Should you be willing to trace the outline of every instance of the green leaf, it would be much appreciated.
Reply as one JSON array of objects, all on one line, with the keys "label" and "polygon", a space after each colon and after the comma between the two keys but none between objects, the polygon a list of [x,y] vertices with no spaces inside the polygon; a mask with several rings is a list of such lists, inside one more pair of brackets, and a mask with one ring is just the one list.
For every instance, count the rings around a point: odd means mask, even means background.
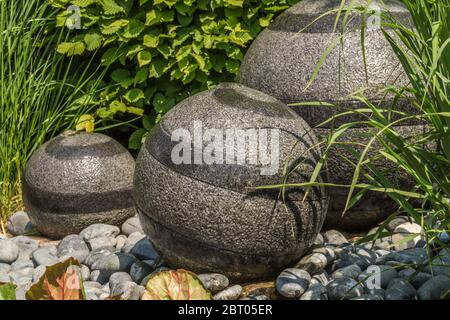
[{"label": "green leaf", "polygon": [[153,102],[155,109],[158,113],[164,113],[168,111],[172,107],[175,105],[175,101],[174,97],[166,97],[165,95],[161,93],[157,93],[154,97]]},{"label": "green leaf", "polygon": [[129,22],[129,23],[123,34],[124,37],[127,38],[135,38],[137,37],[144,31],[145,27],[144,23],[136,19],[131,19]]},{"label": "green leaf", "polygon": [[100,34],[96,33],[89,33],[84,36],[84,41],[86,44],[86,48],[88,51],[92,51],[98,49],[101,45],[102,37]]},{"label": "green leaf", "polygon": [[120,83],[130,78],[130,73],[128,70],[124,69],[116,69],[111,73],[111,77],[115,82]]},{"label": "green leaf", "polygon": [[71,258],[63,262],[62,262],[46,268],[46,271],[39,281],[32,286],[26,293],[26,300],[85,300],[82,278],[79,270],[75,269],[74,266],[80,266],[78,262],[75,259]]},{"label": "green leaf", "polygon": [[150,278],[146,286],[145,292],[141,300],[212,300],[212,296],[210,292],[205,289],[199,279],[194,273],[184,270],[169,270],[160,272]]},{"label": "green leaf", "polygon": [[15,285],[11,283],[6,283],[8,284],[0,284],[0,301],[9,300],[16,300],[16,287]]},{"label": "green leaf", "polygon": [[112,113],[115,114],[118,112],[123,112],[124,114],[127,110],[127,106],[124,103],[119,101],[120,100],[116,100],[111,103],[109,108]]},{"label": "green leaf", "polygon": [[123,49],[116,47],[111,47],[113,48],[109,48],[103,55],[101,59],[102,65],[108,66],[109,65],[110,65],[119,59],[125,53]]},{"label": "green leaf", "polygon": [[148,47],[153,48],[157,48],[157,47],[159,43],[159,39],[158,35],[157,35],[150,33],[149,34],[145,34],[143,40],[143,44]]},{"label": "green leaf", "polygon": [[95,120],[93,116],[88,114],[87,114],[80,116],[80,117],[77,122],[76,127],[76,131],[85,131],[89,133],[94,131],[95,125]]},{"label": "green leaf", "polygon": [[149,77],[152,78],[160,78],[164,73],[168,65],[167,61],[163,59],[157,59],[152,62],[150,66]]},{"label": "green leaf", "polygon": [[143,141],[147,132],[145,129],[138,129],[132,133],[129,139],[128,148],[132,150],[139,150],[141,147],[143,143]]},{"label": "green leaf", "polygon": [[128,25],[129,21],[124,19],[119,19],[121,20],[117,20],[107,25],[103,25],[101,29],[101,32],[104,34],[109,35],[115,33],[121,29],[122,28]]},{"label": "green leaf", "polygon": [[232,60],[227,60],[225,63],[226,70],[231,73],[233,74],[237,74],[239,70],[240,64],[238,61]]},{"label": "green leaf", "polygon": [[152,55],[151,54],[148,50],[144,50],[140,52],[139,52],[137,56],[139,67],[142,67],[149,64],[150,63],[152,59]]},{"label": "green leaf", "polygon": [[127,107],[126,112],[132,114],[140,116],[143,116],[144,112],[144,109],[135,107]]},{"label": "green leaf", "polygon": [[114,15],[118,13],[125,12],[124,8],[116,3],[114,0],[100,0],[100,4],[102,5],[104,11],[103,12],[108,15]]},{"label": "green leaf", "polygon": [[144,92],[141,89],[135,88],[128,91],[127,92],[124,96],[124,97],[128,102],[133,103],[145,98]]},{"label": "green leaf", "polygon": [[79,41],[77,42],[64,42],[58,45],[57,50],[58,53],[64,54],[68,56],[80,55],[84,53],[85,49],[85,45],[83,42]]}]

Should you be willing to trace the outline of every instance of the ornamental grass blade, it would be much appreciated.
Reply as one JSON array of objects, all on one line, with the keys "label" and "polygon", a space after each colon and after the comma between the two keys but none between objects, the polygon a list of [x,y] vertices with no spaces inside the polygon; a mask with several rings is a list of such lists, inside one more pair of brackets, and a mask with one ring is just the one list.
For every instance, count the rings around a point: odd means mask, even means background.
[{"label": "ornamental grass blade", "polygon": [[199,279],[194,273],[181,269],[179,270],[170,270],[161,272],[149,279],[142,300],[211,300],[212,296],[210,292],[205,289]]},{"label": "ornamental grass blade", "polygon": [[11,283],[6,283],[8,284],[0,284],[0,301],[5,300],[16,300],[16,292],[15,294],[16,287],[15,285]]},{"label": "ornamental grass blade", "polygon": [[39,281],[35,284],[26,292],[26,300],[85,300],[85,296],[81,277],[78,271],[73,266],[79,266],[79,264],[75,259],[71,258],[63,262],[62,262],[46,268],[46,271]]}]

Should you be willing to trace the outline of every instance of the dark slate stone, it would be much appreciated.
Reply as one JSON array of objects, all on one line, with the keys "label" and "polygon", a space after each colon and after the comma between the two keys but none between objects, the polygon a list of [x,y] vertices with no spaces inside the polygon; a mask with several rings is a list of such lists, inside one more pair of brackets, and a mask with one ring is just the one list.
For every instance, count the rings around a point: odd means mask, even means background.
[{"label": "dark slate stone", "polygon": [[79,133],[67,132],[51,140],[43,145],[33,154],[28,163],[24,174],[23,193],[24,202],[31,221],[42,234],[58,239],[70,234],[77,234],[91,224],[100,223],[119,225],[134,214],[133,205],[131,195],[134,167],[134,160],[125,148],[114,140],[104,135],[95,133]]},{"label": "dark slate stone", "polygon": [[[361,13],[351,13],[349,18],[350,24],[347,28],[342,45],[337,44],[323,64],[314,82],[307,88],[308,83],[321,58],[334,38],[339,37],[342,29],[341,20],[335,30],[336,14],[330,14],[325,17],[318,19],[323,14],[339,7],[342,2],[338,0],[303,0],[286,11],[258,36],[249,49],[242,64],[237,81],[243,84],[271,95],[286,103],[318,101],[335,103],[336,107],[308,105],[291,107],[313,128],[337,113],[362,107],[362,103],[348,97],[352,93],[365,87],[365,94],[371,101],[379,103],[385,110],[392,106],[392,95],[379,94],[379,88],[391,84],[403,86],[408,84],[408,79],[392,49],[380,30],[374,27],[366,31],[365,38],[367,74],[360,42]],[[324,229],[334,228],[355,231],[368,229],[384,219],[396,209],[396,205],[388,196],[374,192],[369,192],[342,217],[348,193],[347,188],[330,188],[331,200]],[[330,152],[328,167],[330,171],[329,177],[331,183],[349,185],[355,168],[348,162],[341,157],[349,154],[341,147],[335,147]],[[384,11],[389,11],[392,15],[406,23],[410,20],[408,11],[399,1],[393,0],[383,3],[377,0],[371,3],[377,5]],[[389,181],[395,181],[407,191],[411,182],[406,176],[399,174],[397,170],[392,170],[393,164],[387,161],[379,161],[376,166],[386,170]],[[349,122],[364,119],[352,114],[340,117],[315,131],[318,137],[323,137],[330,132],[330,128]],[[367,128],[350,130],[344,135],[344,139],[363,143],[367,141]],[[397,110],[411,113],[418,112],[408,101],[399,100]],[[368,0],[357,0],[355,6],[367,5]],[[401,123],[407,126],[420,124],[417,120]],[[418,133],[421,129],[415,125],[410,133]],[[366,132],[366,137],[354,136]]]},{"label": "dark slate stone", "polygon": [[242,278],[250,279],[277,273],[291,263],[297,261],[313,243],[324,221],[327,198],[322,188],[313,189],[308,198],[303,202],[304,191],[299,188],[288,189],[285,195],[286,206],[279,197],[279,191],[255,191],[248,187],[279,183],[282,179],[283,164],[274,175],[261,175],[262,163],[240,165],[234,164],[191,165],[185,164],[177,165],[172,162],[171,155],[174,144],[171,140],[172,131],[182,128],[193,132],[193,121],[201,121],[204,129],[247,129],[256,128],[279,129],[280,164],[290,160],[288,166],[299,164],[299,169],[289,177],[288,181],[308,182],[319,155],[311,148],[317,142],[308,125],[287,107],[272,97],[238,84],[225,83],[212,90],[200,93],[183,101],[170,111],[152,131],[141,151],[136,164],[134,198],[143,228],[155,248],[172,268],[181,267],[200,273],[223,273],[231,279]]}]

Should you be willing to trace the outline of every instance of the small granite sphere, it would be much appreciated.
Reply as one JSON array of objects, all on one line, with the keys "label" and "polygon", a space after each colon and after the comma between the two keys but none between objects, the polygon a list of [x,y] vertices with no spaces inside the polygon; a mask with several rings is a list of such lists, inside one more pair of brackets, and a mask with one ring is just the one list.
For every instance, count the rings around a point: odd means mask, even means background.
[{"label": "small granite sphere", "polygon": [[40,233],[55,239],[59,239],[70,234],[76,234],[91,224],[100,223],[119,225],[135,214],[132,198],[132,187],[135,162],[130,153],[118,142],[102,134],[68,131],[47,142],[34,152],[27,164],[23,179],[23,199],[30,219]]},{"label": "small granite sphere", "polygon": [[[309,82],[322,57],[335,39],[339,40],[343,26],[342,21],[343,13],[335,29],[336,13],[330,14],[330,10],[339,10],[342,0],[302,0],[279,16],[270,26],[259,35],[248,50],[239,73],[238,82],[271,95],[286,103],[318,101],[334,103],[335,107],[311,105],[293,106],[292,109],[303,118],[314,130],[319,139],[327,136],[331,130],[345,123],[366,119],[355,114],[349,114],[339,117],[325,125],[317,126],[334,115],[345,111],[365,107],[360,101],[349,97],[358,90],[363,90],[369,100],[387,109],[392,108],[393,96],[380,94],[380,89],[386,85],[404,86],[408,84],[408,79],[400,63],[377,24],[382,19],[378,13],[387,11],[405,24],[409,23],[410,15],[405,6],[396,0],[383,1],[373,0],[368,8],[375,14],[367,16],[367,29],[365,33],[365,53],[367,70],[364,66],[364,55],[361,46],[361,32],[362,14],[355,12],[350,14],[342,40],[334,48],[323,63],[313,83],[308,87]],[[330,188],[330,204],[325,227],[349,230],[368,229],[384,219],[396,209],[396,204],[385,194],[368,191],[358,203],[342,216],[348,193],[348,188]],[[344,148],[335,145],[329,152],[329,182],[341,185],[350,185],[353,177],[354,166],[348,163],[348,158],[356,163],[357,159]],[[404,189],[411,187],[412,182],[406,173],[402,173],[386,159],[375,163],[379,169],[384,171],[397,188]],[[366,128],[350,128],[341,139],[346,142],[357,142],[361,145],[367,144],[374,132]],[[400,132],[414,135],[423,132],[424,128],[415,120],[403,123],[404,127],[398,128]],[[415,108],[405,99],[397,102],[396,110],[414,114]],[[352,1],[354,8],[369,4],[367,0]],[[345,1],[348,6],[351,1]]]},{"label": "small granite sphere", "polygon": [[[327,203],[327,198],[322,188],[312,188],[306,199],[303,188],[287,188],[284,193],[277,189],[254,189],[259,186],[275,185],[283,182],[292,183],[308,182],[319,155],[315,152],[316,138],[310,127],[284,104],[268,95],[238,84],[224,83],[214,89],[194,95],[175,106],[151,132],[140,152],[136,165],[134,188],[134,199],[144,231],[163,258],[173,268],[185,268],[198,273],[222,273],[235,280],[248,280],[276,274],[291,263],[296,262],[313,243],[324,222]],[[286,177],[285,170],[292,173]]]}]

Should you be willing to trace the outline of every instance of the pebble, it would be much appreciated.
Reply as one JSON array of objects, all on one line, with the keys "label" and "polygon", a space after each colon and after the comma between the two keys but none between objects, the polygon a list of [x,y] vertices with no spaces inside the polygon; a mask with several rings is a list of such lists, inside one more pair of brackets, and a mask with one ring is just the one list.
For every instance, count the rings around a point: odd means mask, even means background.
[{"label": "pebble", "polygon": [[14,271],[10,272],[9,275],[12,283],[13,283],[18,286],[21,285],[26,285],[30,284],[33,280],[33,276],[34,270],[33,268],[24,268]]},{"label": "pebble", "polygon": [[0,263],[5,263],[10,264],[14,262],[19,256],[19,248],[16,243],[8,239],[4,239],[0,240]]},{"label": "pebble", "polygon": [[109,276],[116,272],[129,272],[132,264],[137,260],[131,255],[122,253],[115,253],[108,255],[101,258],[91,265],[91,269],[100,271],[109,278]]},{"label": "pebble", "polygon": [[340,278],[331,281],[327,286],[328,298],[331,300],[346,300],[361,296],[364,294],[364,290],[363,286],[353,279],[349,278]]},{"label": "pebble", "polygon": [[34,268],[34,262],[29,259],[18,259],[12,264],[11,265],[11,271],[15,271],[27,268]]},{"label": "pebble", "polygon": [[111,292],[111,296],[113,297],[120,296],[121,301],[122,300],[138,300],[140,299],[142,290],[141,289],[137,284],[131,281],[126,281],[128,282],[123,282],[118,284],[112,288]]},{"label": "pebble", "polygon": [[36,267],[33,272],[33,281],[34,283],[39,281],[41,277],[45,274],[46,270],[46,266],[42,265],[41,265],[37,267]]},{"label": "pebble", "polygon": [[11,239],[19,248],[19,259],[26,259],[31,258],[31,256],[32,252],[39,248],[39,241],[38,241],[26,236],[18,236]]},{"label": "pebble", "polygon": [[89,279],[92,281],[97,282],[100,284],[104,284],[108,283],[110,274],[107,272],[103,272],[99,270],[92,270]]},{"label": "pebble", "polygon": [[35,265],[40,266],[38,265],[50,266],[55,264],[59,262],[59,260],[57,256],[57,250],[56,246],[53,245],[51,246],[42,247],[36,250],[32,253],[32,258],[35,264]]},{"label": "pebble", "polygon": [[131,276],[128,273],[124,272],[117,272],[113,274],[112,274],[109,279],[109,287],[110,291],[113,291],[113,288],[121,283],[127,282],[132,280]]},{"label": "pebble", "polygon": [[120,229],[117,227],[112,225],[102,224],[93,224],[86,228],[80,232],[80,236],[86,241],[88,241],[95,238],[102,237],[115,237],[120,233]]},{"label": "pebble", "polygon": [[295,268],[291,268],[283,270],[276,280],[276,287],[278,292],[283,296],[287,298],[300,298],[304,292],[308,289],[311,279],[310,274],[304,270]]},{"label": "pebble", "polygon": [[389,285],[390,281],[398,276],[396,269],[391,266],[385,265],[371,265],[363,272],[358,276],[357,280],[363,282],[367,288],[372,289],[378,289],[382,288],[384,289]]},{"label": "pebble", "polygon": [[361,300],[365,301],[374,300],[384,300],[383,298],[377,295],[364,294],[360,296],[350,299],[351,300]]},{"label": "pebble", "polygon": [[154,260],[158,259],[159,255],[153,247],[148,239],[144,236],[139,239],[140,240],[134,241],[138,238],[136,234],[135,239],[130,240],[131,237],[137,233],[134,233],[128,239],[121,251],[124,253],[129,253],[133,255],[137,258],[141,260]]},{"label": "pebble", "polygon": [[135,217],[130,218],[123,223],[121,227],[122,234],[128,236],[133,233],[135,232],[144,233],[139,219],[136,215]]},{"label": "pebble", "polygon": [[415,269],[411,268],[407,268],[398,272],[398,276],[406,280],[410,283],[417,289],[419,288],[427,281],[432,278],[431,274],[430,274],[423,272],[417,272]]},{"label": "pebble", "polygon": [[229,286],[229,279],[224,275],[216,273],[212,273],[208,274],[202,274],[198,275],[199,280],[202,282],[203,286],[213,294],[223,290]]},{"label": "pebble", "polygon": [[84,264],[90,268],[91,268],[94,263],[102,258],[112,254],[114,252],[110,252],[112,251],[105,249],[101,249],[103,250],[99,250],[91,251],[84,261]]},{"label": "pebble", "polygon": [[9,273],[7,273],[0,271],[0,283],[6,283],[10,282],[10,278],[8,274]]},{"label": "pebble", "polygon": [[319,283],[325,286],[327,285],[330,280],[328,273],[324,270],[318,273],[313,276],[310,283],[311,285],[317,283]]},{"label": "pebble", "polygon": [[[450,278],[443,275],[438,275],[425,282],[418,290],[418,295],[421,300],[437,300],[442,299],[442,297],[450,288]],[[444,298],[449,299],[448,295]]]},{"label": "pebble", "polygon": [[136,263],[135,261],[131,267],[130,272],[130,273],[132,280],[137,283],[141,283],[144,278],[153,272],[155,268],[153,268],[148,264],[144,262],[140,261],[136,261]]},{"label": "pebble", "polygon": [[328,259],[327,258],[324,254],[320,253],[313,253],[303,257],[295,266],[295,268],[304,270],[310,274],[315,274],[320,272],[326,267],[328,263]]},{"label": "pebble", "polygon": [[331,278],[335,279],[344,278],[349,278],[356,279],[362,272],[361,268],[357,265],[356,264],[354,265],[350,265],[346,267],[341,268],[335,271],[331,274]]},{"label": "pebble", "polygon": [[4,263],[0,263],[0,273],[9,273],[11,269],[11,266],[8,264]]},{"label": "pebble", "polygon": [[319,245],[319,246],[323,245],[325,241],[324,238],[321,233],[319,233],[316,238],[313,244],[314,245]]},{"label": "pebble", "polygon": [[[413,223],[407,222],[396,227],[392,236],[392,240],[397,251],[408,249],[416,247],[417,243],[422,239],[423,230],[422,227],[417,224]],[[417,237],[411,238],[411,234],[418,234]]]},{"label": "pebble", "polygon": [[312,283],[312,281],[310,285],[308,288],[300,298],[300,300],[328,300],[327,290],[325,286],[323,284],[319,283]]},{"label": "pebble", "polygon": [[116,238],[112,237],[97,237],[99,238],[94,238],[89,240],[88,242],[89,246],[92,251],[97,250],[107,249],[110,250],[114,250],[117,243],[117,242]]},{"label": "pebble", "polygon": [[86,281],[82,283],[85,288],[93,288],[102,289],[102,285],[100,283],[93,281]]},{"label": "pebble", "polygon": [[416,297],[417,293],[416,289],[408,282],[404,279],[400,278],[395,278],[390,281],[385,293],[385,300],[410,300]]},{"label": "pebble", "polygon": [[387,231],[393,232],[398,226],[410,222],[410,219],[406,216],[397,216],[397,217],[393,219],[388,223],[386,227]]},{"label": "pebble", "polygon": [[83,263],[89,254],[89,248],[86,243],[81,236],[77,235],[70,235],[63,238],[57,247],[57,253],[58,257],[72,257],[76,259],[79,263]]},{"label": "pebble", "polygon": [[339,245],[343,244],[348,243],[348,241],[343,234],[336,230],[327,230],[323,235],[326,244]]},{"label": "pebble", "polygon": [[83,281],[85,281],[89,280],[91,271],[90,270],[86,265],[81,265],[80,268],[81,278],[82,276]]},{"label": "pebble", "polygon": [[120,235],[116,237],[116,249],[119,251],[121,251],[124,246],[126,242],[127,238],[125,235]]},{"label": "pebble", "polygon": [[235,300],[239,299],[243,289],[240,285],[234,285],[230,287],[229,287],[224,290],[217,293],[213,296],[213,300]]},{"label": "pebble", "polygon": [[431,261],[431,265],[427,265],[424,269],[424,271],[435,276],[438,275],[443,275],[449,277],[450,277],[450,255],[442,249],[437,257],[436,257]]},{"label": "pebble", "polygon": [[398,262],[402,264],[410,264],[419,265],[425,263],[428,257],[426,250],[422,248],[413,248],[397,252],[391,252],[388,254],[381,257],[377,258],[375,264],[385,264],[389,261],[394,261]]},{"label": "pebble", "polygon": [[35,228],[34,227],[31,222],[27,213],[23,211],[19,211],[10,216],[10,217],[7,222],[6,227],[9,233],[13,235],[13,236],[17,236],[31,234],[35,234],[36,232]]}]

